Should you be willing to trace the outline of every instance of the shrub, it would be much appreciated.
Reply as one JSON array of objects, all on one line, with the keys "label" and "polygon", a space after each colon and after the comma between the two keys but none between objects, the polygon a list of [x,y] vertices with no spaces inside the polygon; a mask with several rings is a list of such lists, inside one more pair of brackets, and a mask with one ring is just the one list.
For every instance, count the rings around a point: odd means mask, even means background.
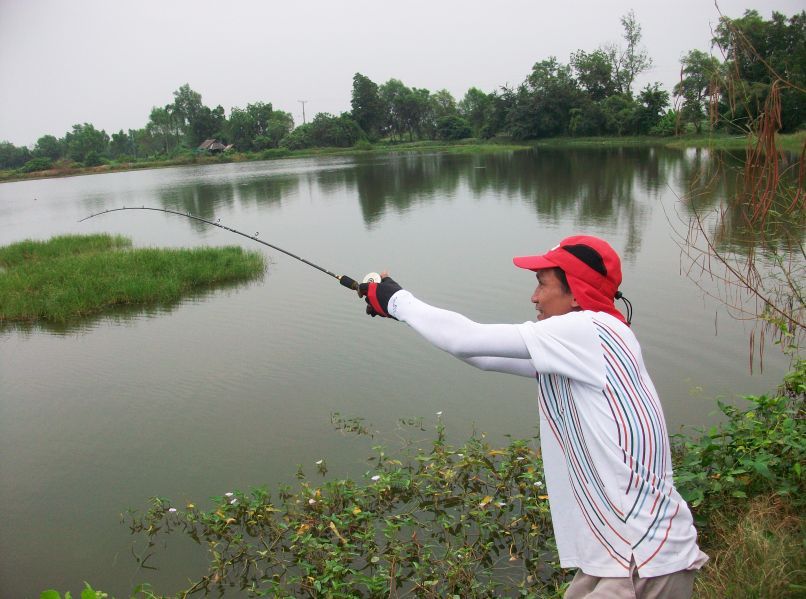
[{"label": "shrub", "polygon": [[472,133],[471,127],[467,120],[457,115],[448,115],[438,119],[437,124],[437,134],[440,139],[449,140],[457,140],[471,137]]},{"label": "shrub", "polygon": [[675,135],[677,128],[677,124],[678,116],[677,112],[673,110],[668,110],[661,118],[658,123],[649,130],[649,134],[655,136],[670,136]]},{"label": "shrub", "polygon": [[83,162],[84,166],[89,167],[99,166],[105,163],[101,156],[95,151],[91,150],[85,155]]},{"label": "shrub", "polygon": [[275,159],[285,157],[291,154],[290,150],[286,148],[272,148],[264,150],[260,153],[261,159],[266,160]]},{"label": "shrub", "polygon": [[39,158],[35,158],[28,161],[19,169],[20,172],[27,173],[38,171],[47,170],[52,168],[52,159],[45,157],[41,157]]},{"label": "shrub", "polygon": [[713,513],[735,511],[734,506],[746,503],[748,498],[765,494],[786,497],[797,509],[806,505],[806,481],[802,464],[806,463],[806,413],[803,408],[806,397],[806,361],[799,360],[776,395],[746,396],[750,406],[744,410],[719,402],[720,411],[728,418],[724,424],[713,427],[696,439],[688,439],[678,436],[675,451],[677,462],[675,477],[678,489],[693,509],[698,522],[707,535],[707,524]]}]

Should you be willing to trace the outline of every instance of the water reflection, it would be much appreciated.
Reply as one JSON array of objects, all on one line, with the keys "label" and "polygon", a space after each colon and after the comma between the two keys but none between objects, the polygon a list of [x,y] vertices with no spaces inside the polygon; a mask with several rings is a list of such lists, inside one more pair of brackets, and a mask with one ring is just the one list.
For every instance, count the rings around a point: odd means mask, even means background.
[{"label": "water reflection", "polygon": [[100,325],[109,323],[117,325],[131,323],[144,318],[157,318],[171,313],[183,305],[200,302],[219,292],[245,288],[264,280],[262,275],[253,280],[247,281],[226,281],[207,286],[197,286],[175,301],[148,304],[126,305],[113,305],[99,313],[69,320],[65,322],[40,321],[30,322],[0,322],[0,336],[16,332],[27,336],[40,332],[45,332],[59,336],[76,335],[90,332]]},{"label": "water reflection", "polygon": [[699,215],[709,236],[720,250],[747,255],[759,250],[768,251],[799,252],[806,234],[803,189],[798,187],[798,161],[792,154],[784,154],[779,157],[781,183],[772,199],[767,217],[760,221],[754,213],[757,200],[750,199],[764,192],[768,181],[762,178],[749,178],[745,170],[746,155],[742,152],[712,151],[704,149],[694,149],[687,152],[686,160],[680,163],[678,186],[687,191],[680,201],[686,212],[682,216],[688,219]]},{"label": "water reflection", "polygon": [[636,201],[636,197],[653,197],[668,184],[669,178],[684,157],[681,152],[654,148],[577,149],[541,149],[486,155],[414,155],[394,157],[387,160],[357,159],[355,168],[321,172],[314,178],[324,194],[339,190],[356,196],[366,225],[369,229],[381,220],[388,210],[402,213],[421,203],[443,201],[454,197],[465,188],[475,198],[495,193],[499,199],[523,202],[531,207],[538,218],[556,224],[571,218],[580,228],[617,223],[626,225],[628,233],[627,255],[640,250],[642,229],[647,217],[647,205]]},{"label": "water reflection", "polygon": [[[163,208],[189,213],[210,220],[218,212],[229,210],[236,206],[243,207],[251,206],[266,207],[278,204],[285,198],[297,192],[300,184],[300,176],[284,174],[276,176],[243,180],[235,178],[219,182],[191,182],[176,186],[161,188],[158,195],[158,200]],[[209,226],[193,220],[193,228],[199,232]]]}]

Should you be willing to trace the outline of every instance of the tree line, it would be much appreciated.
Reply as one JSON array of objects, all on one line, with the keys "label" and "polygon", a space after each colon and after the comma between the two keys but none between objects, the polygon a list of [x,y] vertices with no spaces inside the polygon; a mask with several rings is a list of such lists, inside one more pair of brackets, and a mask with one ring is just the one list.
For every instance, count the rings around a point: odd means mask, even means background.
[{"label": "tree line", "polygon": [[[152,109],[145,127],[109,134],[89,123],[77,124],[63,136],[43,135],[32,149],[0,141],[0,168],[19,168],[24,171],[42,170],[61,160],[91,166],[113,161],[159,160],[194,151],[204,139],[216,138],[239,151],[269,154],[314,147],[346,147],[379,141],[450,140],[504,136],[519,140],[564,136],[672,135],[680,132],[709,130],[742,131],[757,118],[770,94],[781,95],[781,132],[791,132],[803,127],[806,111],[806,10],[789,17],[775,11],[769,21],[750,9],[740,19],[721,18],[711,44],[722,51],[723,59],[699,50],[690,50],[681,60],[681,79],[669,93],[658,82],[633,90],[637,77],[651,68],[653,62],[641,44],[641,27],[632,11],[621,17],[623,43],[607,43],[592,51],[577,50],[565,64],[553,56],[536,63],[520,85],[486,92],[472,86],[459,101],[449,91],[410,87],[394,77],[380,85],[358,72],[352,79],[351,110],[338,116],[319,112],[312,121],[295,127],[290,113],[274,109],[271,103],[258,101],[243,108],[232,107],[228,119],[222,106],[205,107],[201,95],[185,84],[173,93],[173,103]],[[776,86],[777,78],[790,82],[792,86]]]}]

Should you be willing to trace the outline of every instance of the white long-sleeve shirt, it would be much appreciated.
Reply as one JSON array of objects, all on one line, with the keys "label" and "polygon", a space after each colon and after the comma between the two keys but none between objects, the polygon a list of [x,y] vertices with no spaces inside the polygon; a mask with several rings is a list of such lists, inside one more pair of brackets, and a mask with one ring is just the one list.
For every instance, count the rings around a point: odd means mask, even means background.
[{"label": "white long-sleeve shirt", "polygon": [[459,314],[430,306],[403,289],[389,301],[389,314],[406,323],[434,345],[478,368],[536,378],[540,410],[540,440],[554,531],[562,567],[578,567],[589,576],[626,577],[632,560],[643,578],[673,573],[703,562],[705,556],[699,550],[690,510],[674,487],[668,435],[658,395],[644,365],[640,347],[630,328],[614,317],[600,312],[580,311],[524,324],[478,324]]}]

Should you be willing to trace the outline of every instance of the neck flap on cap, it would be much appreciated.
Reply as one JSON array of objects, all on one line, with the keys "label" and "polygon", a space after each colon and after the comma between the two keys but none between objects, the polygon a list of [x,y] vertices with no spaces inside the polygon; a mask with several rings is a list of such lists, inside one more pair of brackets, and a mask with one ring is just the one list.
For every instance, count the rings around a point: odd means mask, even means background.
[{"label": "neck flap on cap", "polygon": [[[604,240],[591,236],[573,236],[563,239],[559,246],[542,255],[518,258],[513,259],[516,266],[533,270],[555,267],[561,268],[566,275],[571,291],[581,309],[608,313],[628,325],[625,316],[614,306],[615,296],[622,279],[620,260],[614,249]],[[601,258],[601,264],[595,265],[605,272],[600,272],[577,255],[581,252],[572,253],[574,246],[583,246],[586,254],[590,250]]]}]

